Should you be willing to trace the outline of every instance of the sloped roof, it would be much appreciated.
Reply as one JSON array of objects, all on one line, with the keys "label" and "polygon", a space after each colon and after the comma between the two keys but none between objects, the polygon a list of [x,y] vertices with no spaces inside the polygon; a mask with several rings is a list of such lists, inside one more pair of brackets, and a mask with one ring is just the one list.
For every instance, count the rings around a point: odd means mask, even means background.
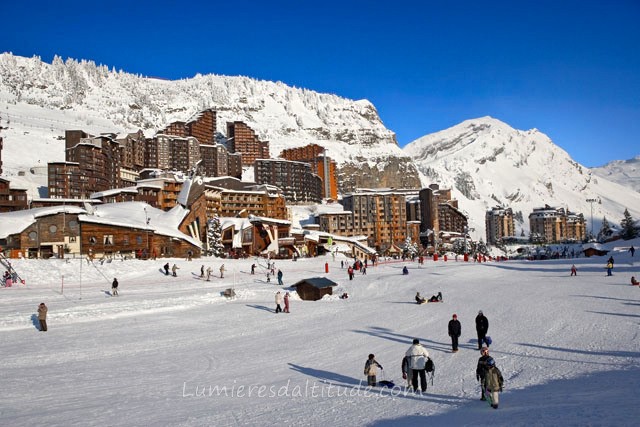
[{"label": "sloped roof", "polygon": [[292,285],[293,288],[301,284],[306,283],[319,289],[328,287],[337,286],[337,283],[329,279],[322,277],[316,277],[312,278],[303,279],[299,281]]},{"label": "sloped roof", "polygon": [[6,238],[10,235],[21,233],[28,227],[36,222],[38,218],[65,212],[71,214],[82,214],[87,213],[85,209],[80,207],[68,205],[61,205],[57,206],[51,206],[4,213],[0,213],[0,238]]}]

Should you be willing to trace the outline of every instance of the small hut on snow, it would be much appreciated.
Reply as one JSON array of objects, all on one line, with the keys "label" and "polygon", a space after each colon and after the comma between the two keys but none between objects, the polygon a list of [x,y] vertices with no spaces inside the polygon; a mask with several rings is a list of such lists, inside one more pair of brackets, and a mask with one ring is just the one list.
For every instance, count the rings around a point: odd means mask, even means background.
[{"label": "small hut on snow", "polygon": [[302,300],[306,300],[315,301],[320,299],[325,295],[332,295],[332,288],[338,284],[326,278],[320,277],[315,277],[301,280],[295,283],[292,287],[295,288],[297,293]]}]

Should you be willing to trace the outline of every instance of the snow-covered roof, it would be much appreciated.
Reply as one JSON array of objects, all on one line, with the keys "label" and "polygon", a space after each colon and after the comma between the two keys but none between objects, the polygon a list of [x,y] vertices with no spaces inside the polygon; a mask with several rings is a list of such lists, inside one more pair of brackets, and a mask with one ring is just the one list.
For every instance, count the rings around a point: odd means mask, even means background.
[{"label": "snow-covered roof", "polygon": [[39,218],[64,212],[71,214],[81,214],[86,213],[85,209],[80,207],[68,205],[60,205],[58,206],[44,207],[5,213],[0,213],[0,238],[6,238],[10,235],[16,234],[22,232]]},{"label": "snow-covered roof", "polygon": [[107,197],[119,194],[126,193],[137,194],[138,192],[137,187],[133,186],[131,187],[119,188],[107,190],[93,193],[89,196],[92,198],[98,198]]},{"label": "snow-covered roof", "polygon": [[79,215],[79,222],[93,223],[134,228],[152,231],[156,234],[166,236],[173,237],[187,241],[196,246],[201,247],[201,242],[179,231],[178,228],[180,224],[189,211],[178,205],[166,212],[151,206],[144,202],[123,202],[119,203],[112,203],[101,205],[96,207],[93,214],[89,215]]}]

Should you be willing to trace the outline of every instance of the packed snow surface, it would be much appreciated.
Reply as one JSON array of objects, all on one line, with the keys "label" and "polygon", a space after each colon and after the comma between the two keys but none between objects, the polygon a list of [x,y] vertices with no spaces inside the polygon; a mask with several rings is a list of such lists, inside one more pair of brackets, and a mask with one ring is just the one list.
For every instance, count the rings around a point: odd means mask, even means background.
[{"label": "packed snow surface", "polygon": [[[164,425],[191,426],[259,426],[282,425],[310,426],[509,425],[637,425],[640,410],[635,397],[640,386],[640,288],[629,285],[631,276],[640,277],[639,259],[628,252],[629,245],[640,246],[640,240],[607,244],[608,256],[561,260],[472,263],[451,259],[418,263],[395,261],[383,262],[349,281],[340,257],[274,261],[284,274],[285,289],[266,281],[265,260],[169,259],[180,267],[177,279],[160,272],[165,261],[119,260],[89,263],[85,260],[12,260],[13,265],[26,283],[0,289],[0,340],[3,351],[0,426],[121,426]],[[491,353],[506,379],[498,411],[481,402],[474,372],[479,355],[473,319],[481,309],[490,321]],[[400,363],[413,338],[420,338],[436,363],[435,379],[424,396],[404,391]],[[289,286],[308,277],[327,277],[338,283],[332,295],[318,301],[302,301]],[[395,382],[397,389],[367,389],[362,369],[369,352],[386,368],[377,377]],[[463,333],[459,352],[453,355],[446,325],[454,312],[459,316]],[[274,314],[276,290],[292,291],[291,314]],[[38,332],[35,311],[40,301],[49,305],[48,332]],[[417,291],[427,297],[441,290],[445,303],[416,305],[413,298]],[[604,265],[611,254],[615,260],[613,277],[606,277]],[[214,269],[210,282],[199,279],[201,265]],[[110,296],[112,278],[118,277],[120,297]],[[228,300],[220,293],[234,287],[237,297]],[[569,277],[572,263],[578,267],[578,277]],[[225,278],[219,278],[219,266],[225,263]],[[410,269],[408,277],[400,274],[404,264]],[[249,274],[252,263],[257,264],[256,275]],[[336,296],[348,292],[347,300]]]}]

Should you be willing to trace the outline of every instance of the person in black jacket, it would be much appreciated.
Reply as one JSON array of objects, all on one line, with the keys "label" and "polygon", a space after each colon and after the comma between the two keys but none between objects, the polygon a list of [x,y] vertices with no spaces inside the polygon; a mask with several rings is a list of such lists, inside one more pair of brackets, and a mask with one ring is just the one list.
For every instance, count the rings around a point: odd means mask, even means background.
[{"label": "person in black jacket", "polygon": [[452,342],[452,352],[458,352],[458,340],[461,335],[461,324],[458,320],[456,314],[453,314],[452,319],[448,324],[448,333],[451,338]]},{"label": "person in black jacket", "polygon": [[478,348],[480,351],[484,342],[488,346],[486,339],[486,335],[488,331],[489,323],[488,319],[484,315],[480,310],[475,320],[478,339]]},{"label": "person in black jacket", "polygon": [[485,381],[487,366],[487,362],[490,358],[489,353],[489,349],[486,347],[481,347],[481,356],[478,361],[477,365],[476,374],[477,381],[479,381],[481,386],[481,400],[486,400],[485,393]]}]

